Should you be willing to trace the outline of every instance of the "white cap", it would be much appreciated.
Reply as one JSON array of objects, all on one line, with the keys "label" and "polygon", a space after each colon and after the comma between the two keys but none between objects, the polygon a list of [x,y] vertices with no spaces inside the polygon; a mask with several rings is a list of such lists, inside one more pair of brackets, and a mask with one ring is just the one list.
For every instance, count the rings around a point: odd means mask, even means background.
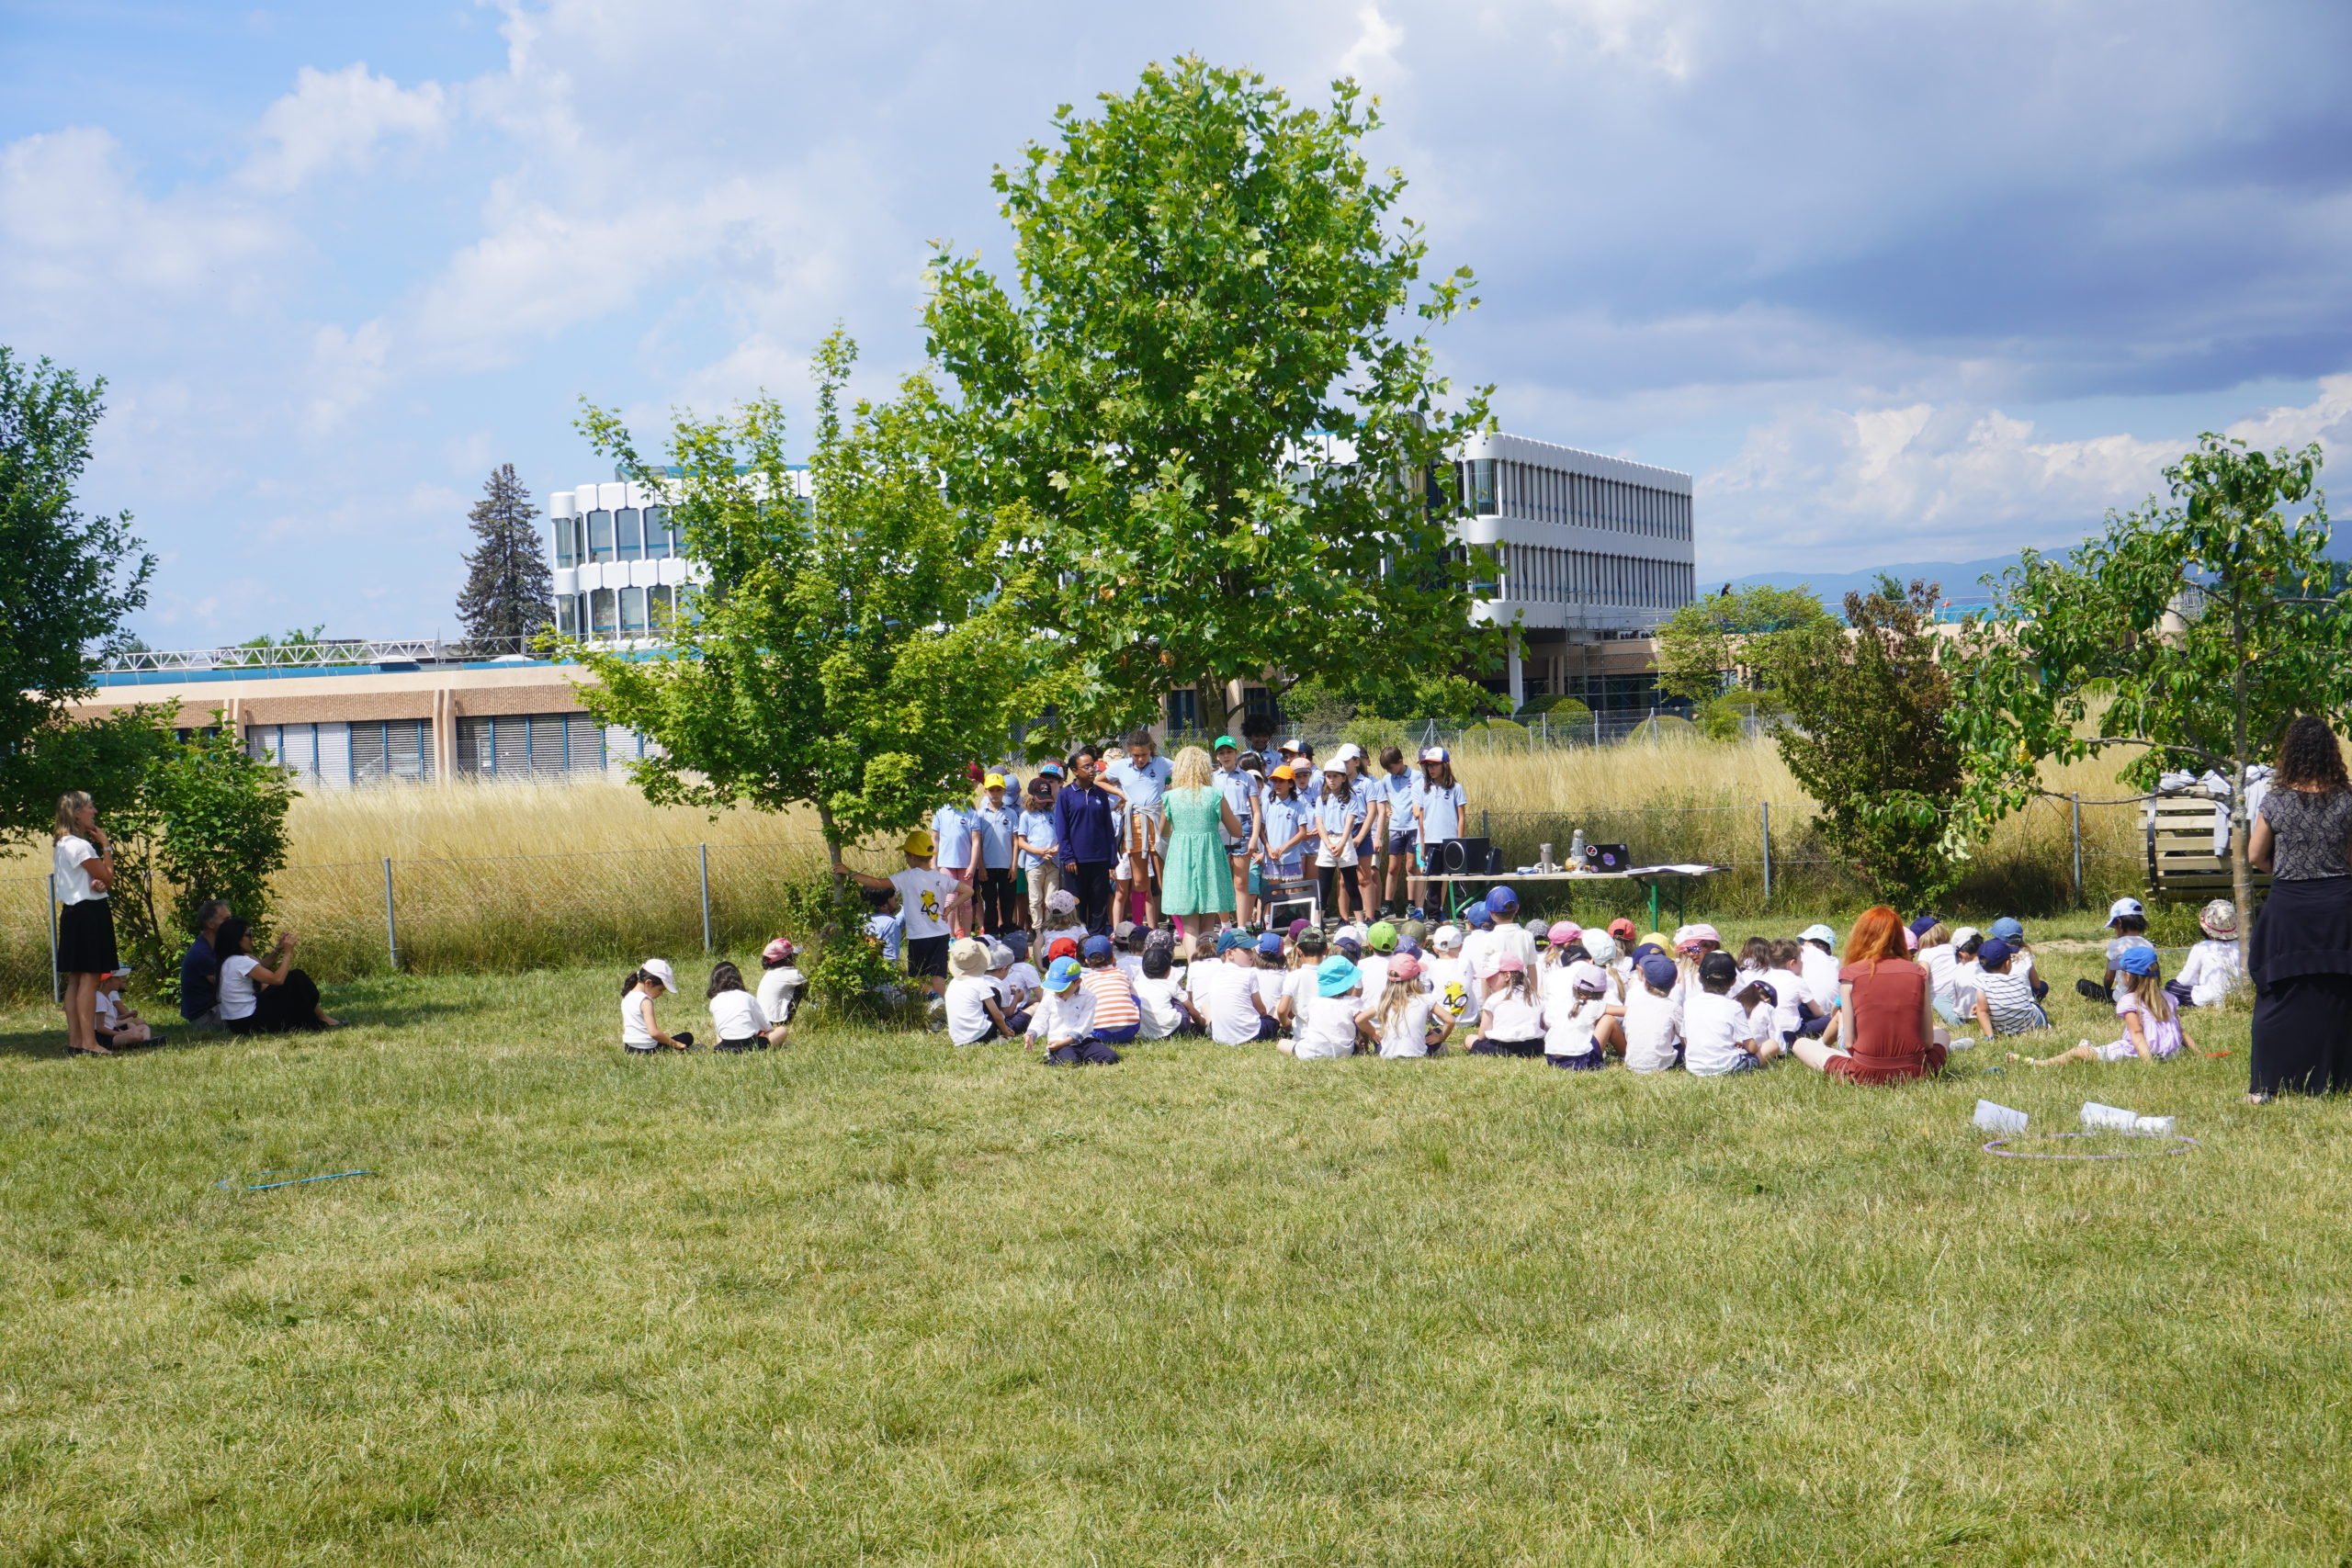
[{"label": "white cap", "polygon": [[1359,747],[1352,743],[1342,744],[1334,754],[1334,761],[1344,763],[1349,761],[1362,758],[1364,754]]},{"label": "white cap", "polygon": [[2111,925],[2117,919],[2127,916],[2144,916],[2144,907],[2139,899],[2129,897],[2119,897],[2111,906],[2107,924]]},{"label": "white cap", "polygon": [[1344,774],[1346,771],[1344,761],[1336,756],[1325,762],[1320,771],[1325,773],[1336,773]]},{"label": "white cap", "polygon": [[1440,949],[1459,947],[1463,941],[1463,934],[1457,927],[1450,923],[1440,926],[1430,938],[1430,942],[1433,947]]},{"label": "white cap", "polygon": [[1619,956],[1620,951],[1617,942],[1604,931],[1589,930],[1584,934],[1582,941],[1596,965],[1611,964]]},{"label": "white cap", "polygon": [[1303,750],[1305,747],[1305,742],[1302,738],[1295,737],[1290,739],[1282,743],[1278,750],[1287,752]]},{"label": "white cap", "polygon": [[666,991],[677,993],[678,987],[673,969],[667,961],[660,958],[647,958],[638,966],[644,973],[651,976],[661,981]]},{"label": "white cap", "polygon": [[1975,927],[1962,927],[1954,931],[1951,938],[1951,944],[1955,949],[1966,946],[1971,941],[1980,938],[1983,933]]},{"label": "white cap", "polygon": [[1799,942],[1812,942],[1816,941],[1834,945],[1836,939],[1835,931],[1827,925],[1816,923],[1799,933]]},{"label": "white cap", "polygon": [[1579,962],[1569,966],[1568,980],[1572,988],[1580,987],[1589,989],[1605,992],[1608,985],[1607,974],[1599,964],[1589,962]]}]

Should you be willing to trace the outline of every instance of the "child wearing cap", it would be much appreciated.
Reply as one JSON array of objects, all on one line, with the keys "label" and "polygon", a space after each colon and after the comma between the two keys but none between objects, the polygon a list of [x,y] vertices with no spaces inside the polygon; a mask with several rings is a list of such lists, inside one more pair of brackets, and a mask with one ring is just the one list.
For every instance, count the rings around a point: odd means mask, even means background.
[{"label": "child wearing cap", "polygon": [[931,865],[934,844],[932,832],[920,829],[909,833],[901,847],[907,868],[883,878],[850,870],[835,850],[831,868],[836,875],[848,876],[865,888],[896,892],[902,903],[904,925],[902,944],[909,975],[922,977],[935,998],[944,996],[947,980],[947,947],[954,935],[956,919],[969,900],[969,886]]},{"label": "child wearing cap", "polygon": [[1682,1028],[1685,1069],[1698,1077],[1724,1076],[1762,1066],[1780,1055],[1782,1048],[1779,1040],[1758,1040],[1751,1008],[1731,993],[1739,975],[1736,962],[1727,952],[1707,951],[1697,965],[1697,988],[1685,996]]},{"label": "child wearing cap", "polygon": [[1187,987],[1194,1012],[1204,1020],[1213,1040],[1219,1044],[1238,1045],[1274,1038],[1279,1030],[1274,1017],[1265,1009],[1260,994],[1253,950],[1245,932],[1230,927],[1217,935],[1215,957],[1200,957],[1188,967]]},{"label": "child wearing cap", "polygon": [[1360,896],[1358,836],[1364,813],[1351,788],[1346,764],[1335,760],[1324,767],[1313,808],[1317,838],[1317,863],[1322,906],[1328,911],[1336,910],[1342,919],[1353,919]]},{"label": "child wearing cap", "polygon": [[1114,1065],[1120,1061],[1119,1054],[1107,1043],[1095,1038],[1092,1013],[1094,994],[1080,984],[1081,969],[1078,960],[1066,957],[1055,959],[1044,977],[1045,1001],[1036,1018],[1046,1048],[1045,1061],[1055,1066]]},{"label": "child wearing cap", "polygon": [[1315,969],[1299,973],[1312,975],[1314,983],[1303,1005],[1293,1039],[1279,1047],[1300,1060],[1336,1059],[1354,1055],[1359,1030],[1360,976],[1355,964],[1343,955],[1335,953],[1324,958]]},{"label": "child wearing cap", "polygon": [[[1460,837],[1460,828],[1466,807],[1466,793],[1454,777],[1447,750],[1432,745],[1420,751],[1422,777],[1413,795],[1411,821],[1421,871],[1427,873],[1433,847],[1446,840]],[[1418,905],[1430,906],[1433,881],[1424,874],[1412,878],[1413,897]]]},{"label": "child wearing cap", "polygon": [[[991,972],[993,954],[985,942],[969,937],[956,940],[948,956],[953,975],[945,993],[947,1032],[952,1043],[962,1046],[1017,1038],[1027,1032],[1032,1021],[1029,1014],[1006,1009],[1003,987]],[[1008,969],[1012,954],[1008,950],[1004,954]]]},{"label": "child wearing cap", "polygon": [[1317,975],[1327,953],[1327,940],[1321,931],[1308,927],[1289,942],[1286,967],[1282,968],[1280,989],[1264,998],[1268,1010],[1281,1026],[1295,1035],[1308,1001],[1317,995]]},{"label": "child wearing cap", "polygon": [[1463,934],[1457,927],[1449,924],[1441,926],[1430,938],[1431,955],[1423,966],[1424,976],[1440,998],[1440,1005],[1460,1022],[1474,1020],[1478,1010],[1466,966],[1462,960]]},{"label": "child wearing cap", "polygon": [[1007,1010],[1032,1011],[1042,998],[1042,977],[1038,968],[1030,962],[1032,945],[1027,932],[1015,931],[1005,935],[1003,943],[1010,960],[1001,976]]},{"label": "child wearing cap", "polygon": [[733,963],[722,961],[714,966],[707,988],[707,1002],[714,1027],[714,1050],[730,1054],[767,1048],[785,1043],[788,1032],[780,1021],[771,1020],[755,995],[745,987],[740,969]]},{"label": "child wearing cap", "polygon": [[1489,889],[1483,902],[1492,918],[1487,952],[1491,957],[1507,952],[1518,953],[1527,973],[1535,974],[1539,953],[1534,936],[1519,919],[1520,902],[1515,890],[1507,886],[1497,886]]},{"label": "child wearing cap", "polygon": [[1268,794],[1262,798],[1257,851],[1270,897],[1296,889],[1305,884],[1304,850],[1316,834],[1315,819],[1306,801],[1299,795],[1296,769],[1287,763],[1275,767],[1269,775]]},{"label": "child wearing cap", "polygon": [[796,1011],[806,977],[797,965],[797,947],[786,938],[779,936],[767,944],[761,955],[762,973],[755,996],[764,1017],[776,1026],[788,1025]]},{"label": "child wearing cap", "polygon": [[1980,970],[1975,1021],[1986,1036],[2021,1033],[2050,1028],[2050,1020],[2024,977],[2011,972],[2012,948],[1999,938],[1987,938],[1978,948]]},{"label": "child wearing cap", "polygon": [[1406,953],[1396,957],[1387,966],[1385,986],[1376,995],[1365,987],[1363,995],[1370,1004],[1357,1015],[1357,1027],[1385,1058],[1420,1057],[1439,1053],[1455,1026],[1456,1019],[1424,980],[1419,958]]},{"label": "child wearing cap", "polygon": [[[1610,980],[1606,973],[1588,957],[1553,963],[1545,970],[1544,990],[1544,1055],[1548,1065],[1566,1070],[1598,1070],[1605,1065],[1606,1033],[1615,1029],[1609,1000]],[[1579,944],[1555,942],[1555,951],[1585,952]]]},{"label": "child wearing cap", "polygon": [[1635,982],[1629,986],[1619,1010],[1626,1066],[1636,1073],[1668,1072],[1680,1065],[1682,1056],[1682,998],[1679,992],[1679,975],[1674,961],[1660,951],[1645,954],[1636,964]]},{"label": "child wearing cap", "polygon": [[1092,1039],[1104,1043],[1125,1043],[1134,1041],[1140,1028],[1140,1011],[1133,988],[1115,963],[1111,939],[1096,934],[1088,938],[1080,948],[1080,983],[1091,999]]},{"label": "child wearing cap", "polygon": [[1204,1023],[1173,975],[1173,945],[1163,942],[1148,944],[1142,956],[1141,976],[1132,983],[1141,1021],[1136,1038],[1148,1041],[1199,1034]]},{"label": "child wearing cap", "polygon": [[1015,824],[1014,850],[1017,863],[1026,885],[1029,922],[1032,931],[1042,932],[1047,928],[1047,900],[1060,886],[1060,864],[1053,808],[1054,779],[1042,773],[1031,781]]},{"label": "child wearing cap", "polygon": [[1363,953],[1356,958],[1363,997],[1376,1000],[1385,991],[1387,980],[1387,967],[1398,947],[1399,936],[1395,926],[1385,919],[1370,925],[1363,939]]},{"label": "child wearing cap", "polygon": [[2245,976],[2238,935],[2234,904],[2218,899],[2208,903],[2199,913],[2199,923],[2206,938],[2191,947],[2177,976],[2164,984],[2177,1006],[2211,1008],[2218,1005]]},{"label": "child wearing cap", "polygon": [[1008,801],[1006,780],[1001,773],[986,773],[980,797],[971,813],[977,851],[975,877],[978,907],[978,930],[997,936],[1018,926],[1014,846],[1021,814],[1017,807]]},{"label": "child wearing cap", "polygon": [[2064,1052],[2039,1059],[2012,1053],[2010,1060],[2021,1060],[2033,1066],[2047,1066],[2072,1060],[2111,1062],[2136,1060],[2150,1062],[2173,1059],[2196,1044],[2187,1032],[2161,974],[2158,953],[2151,946],[2126,948],[2119,954],[2114,1010],[2123,1026],[2123,1037],[2101,1046],[2086,1041]]},{"label": "child wearing cap", "polygon": [[2121,953],[2134,947],[2154,947],[2143,933],[2146,928],[2144,908],[2140,900],[2127,897],[2117,899],[2111,907],[2107,927],[2117,934],[2106,944],[2105,955],[2106,970],[2101,981],[2096,984],[2085,978],[2076,982],[2077,992],[2088,999],[2111,1002]]},{"label": "child wearing cap", "polygon": [[624,980],[620,1007],[624,1051],[639,1056],[650,1056],[664,1047],[684,1052],[694,1044],[693,1033],[683,1031],[673,1036],[661,1029],[655,1015],[654,999],[676,989],[674,972],[665,959],[647,959]]},{"label": "child wearing cap", "polygon": [[95,1031],[98,1043],[111,1049],[162,1043],[137,1011],[123,1003],[121,990],[131,972],[127,968],[118,968],[101,976],[94,994]]},{"label": "child wearing cap", "polygon": [[1533,1057],[1544,1054],[1545,1032],[1540,998],[1528,965],[1516,951],[1503,951],[1496,956],[1492,970],[1483,987],[1484,999],[1476,1034],[1469,1047],[1471,1054]]},{"label": "child wearing cap", "polygon": [[1053,943],[1065,939],[1081,944],[1090,932],[1078,916],[1078,898],[1070,889],[1057,887],[1047,897],[1046,922],[1037,940],[1047,962],[1051,961]]}]

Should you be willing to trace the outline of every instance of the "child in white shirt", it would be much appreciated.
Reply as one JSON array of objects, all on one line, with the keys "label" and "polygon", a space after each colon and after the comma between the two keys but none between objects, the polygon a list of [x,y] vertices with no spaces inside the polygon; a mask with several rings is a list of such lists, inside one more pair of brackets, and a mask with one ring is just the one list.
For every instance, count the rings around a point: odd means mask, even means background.
[{"label": "child in white shirt", "polygon": [[101,977],[94,997],[95,1026],[98,1043],[110,1049],[160,1043],[139,1014],[122,1002],[121,991],[130,971],[119,969]]},{"label": "child in white shirt", "polygon": [[1359,975],[1354,962],[1336,953],[1324,959],[1313,974],[1316,980],[1313,995],[1306,999],[1298,1014],[1295,1036],[1280,1047],[1300,1060],[1336,1059],[1353,1055],[1359,1032]]},{"label": "child in white shirt", "polygon": [[1469,1048],[1473,1054],[1530,1057],[1543,1055],[1545,1033],[1540,999],[1520,953],[1505,949],[1495,955],[1495,969],[1487,982],[1485,1005],[1480,1013],[1477,1033]]},{"label": "child in white shirt", "polygon": [[1430,938],[1432,954],[1423,964],[1423,976],[1441,999],[1439,1004],[1464,1024],[1475,1018],[1479,1010],[1479,999],[1474,993],[1471,977],[1461,955],[1463,937],[1458,929],[1450,925],[1440,928]]},{"label": "child in white shirt", "polygon": [[745,987],[739,967],[729,961],[714,965],[707,992],[707,1007],[714,1024],[714,1050],[729,1053],[763,1050],[783,1043],[786,1030],[770,1023],[755,995]]},{"label": "child in white shirt", "polygon": [[1737,963],[1728,953],[1706,953],[1698,967],[1699,987],[1684,998],[1683,1035],[1686,1070],[1699,1077],[1723,1076],[1761,1067],[1781,1053],[1779,1041],[1758,1039],[1750,1008],[1729,992],[1738,977]]},{"label": "child in white shirt", "polygon": [[1140,1017],[1138,1040],[1158,1040],[1202,1033],[1202,1021],[1178,981],[1172,976],[1173,950],[1163,943],[1148,946],[1141,957],[1141,975],[1133,984]]},{"label": "child in white shirt", "polygon": [[1620,1007],[1626,1066],[1636,1073],[1668,1072],[1681,1064],[1681,1003],[1676,993],[1679,972],[1672,960],[1660,953],[1651,953],[1638,963],[1635,978]]},{"label": "child in white shirt", "polygon": [[2211,1008],[2217,1005],[2245,977],[2234,905],[2227,900],[2213,900],[2204,907],[2198,919],[2207,939],[2192,946],[2179,971],[2164,987],[2177,1006]]},{"label": "child in white shirt", "polygon": [[797,967],[797,948],[787,938],[778,937],[767,944],[761,956],[762,973],[755,995],[763,1014],[773,1026],[788,1025],[796,1011],[806,982],[803,973]]},{"label": "child in white shirt", "polygon": [[1438,995],[1424,983],[1419,958],[1401,953],[1388,962],[1386,986],[1356,1020],[1359,1030],[1377,1042],[1378,1055],[1385,1058],[1420,1057],[1438,1053],[1456,1024],[1453,1014],[1444,1009]]},{"label": "child in white shirt", "polygon": [[1553,966],[1547,971],[1544,1008],[1545,1059],[1551,1066],[1569,1070],[1598,1070],[1606,1064],[1600,1032],[1610,1023],[1609,978],[1604,971],[1588,959]]}]

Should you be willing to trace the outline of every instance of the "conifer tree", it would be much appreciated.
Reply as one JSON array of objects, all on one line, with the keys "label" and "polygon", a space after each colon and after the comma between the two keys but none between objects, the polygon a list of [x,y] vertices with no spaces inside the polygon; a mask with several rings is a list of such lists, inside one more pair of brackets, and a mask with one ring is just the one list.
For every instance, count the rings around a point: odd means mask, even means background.
[{"label": "conifer tree", "polygon": [[465,557],[469,578],[458,599],[457,613],[469,641],[479,647],[515,652],[514,647],[499,640],[531,637],[552,624],[552,578],[536,525],[538,513],[510,462],[494,468],[485,485],[485,496],[468,513],[479,545]]}]

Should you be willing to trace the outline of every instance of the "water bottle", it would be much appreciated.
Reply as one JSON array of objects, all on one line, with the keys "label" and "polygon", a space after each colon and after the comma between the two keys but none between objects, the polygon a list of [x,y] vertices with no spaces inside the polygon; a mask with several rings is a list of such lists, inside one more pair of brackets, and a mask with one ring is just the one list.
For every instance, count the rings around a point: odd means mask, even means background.
[{"label": "water bottle", "polygon": [[1569,852],[1568,869],[1572,871],[1585,870],[1586,855],[1584,836],[1580,827],[1574,829]]}]

